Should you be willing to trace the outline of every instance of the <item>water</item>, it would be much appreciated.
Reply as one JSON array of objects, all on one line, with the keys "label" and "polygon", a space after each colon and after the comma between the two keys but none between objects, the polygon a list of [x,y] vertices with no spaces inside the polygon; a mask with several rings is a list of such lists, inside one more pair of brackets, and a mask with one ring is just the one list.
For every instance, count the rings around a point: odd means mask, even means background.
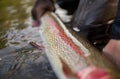
[{"label": "water", "polygon": [[39,34],[38,30],[40,29],[36,28],[32,28],[31,25],[32,20],[31,19],[30,15],[31,7],[33,4],[35,0],[0,0],[0,38],[0,79],[57,79],[48,61],[44,51],[45,50],[41,51],[31,46],[31,45],[28,43],[32,41],[37,42],[42,45],[42,41]]}]

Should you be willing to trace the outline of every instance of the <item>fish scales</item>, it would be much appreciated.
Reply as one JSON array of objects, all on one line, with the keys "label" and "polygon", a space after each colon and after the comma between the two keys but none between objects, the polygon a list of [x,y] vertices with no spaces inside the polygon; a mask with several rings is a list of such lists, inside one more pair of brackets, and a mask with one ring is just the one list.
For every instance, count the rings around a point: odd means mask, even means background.
[{"label": "fish scales", "polygon": [[[102,56],[100,51],[99,51],[83,37],[81,36],[80,36],[68,27],[65,26],[59,19],[56,15],[52,13],[53,14],[48,13],[50,14],[46,14],[42,19],[43,23],[41,29],[42,27],[42,32],[41,34],[44,39],[44,41],[46,45],[46,49],[50,51],[48,53],[47,51],[48,57],[50,54],[52,59],[49,58],[50,62],[55,63],[57,62],[58,63],[57,64],[61,65],[61,70],[62,68],[62,60],[66,64],[73,73],[77,73],[78,72],[89,65],[93,65],[98,67],[106,69],[112,75],[118,78],[120,78],[119,74],[119,70],[112,64],[103,56]],[[56,60],[55,62],[56,58],[55,60],[56,57],[58,61],[59,59],[59,63]],[[60,74],[59,72],[58,76]],[[52,65],[54,65],[53,63]]]}]

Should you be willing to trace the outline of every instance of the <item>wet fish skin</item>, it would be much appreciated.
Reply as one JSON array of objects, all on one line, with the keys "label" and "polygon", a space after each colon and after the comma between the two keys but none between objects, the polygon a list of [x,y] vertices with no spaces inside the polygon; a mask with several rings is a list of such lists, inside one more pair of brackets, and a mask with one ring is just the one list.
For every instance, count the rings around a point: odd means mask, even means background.
[{"label": "wet fish skin", "polygon": [[[108,60],[103,56],[101,52],[94,47],[87,39],[81,36],[70,28],[71,27],[66,27],[57,17],[53,12],[52,14],[48,14],[43,17],[43,24],[41,28],[42,29],[40,33],[41,33],[46,46],[47,51],[46,52],[49,60],[52,64],[53,68],[57,74],[58,75],[60,75],[60,71],[61,73],[65,73],[61,71],[62,69],[62,65],[61,60],[67,65],[70,70],[74,74],[85,68],[89,66],[94,66],[96,67],[105,69],[109,73],[113,76],[117,78],[116,79],[120,78],[119,74],[118,74],[120,71]],[[81,52],[82,54],[79,53]],[[59,63],[59,67],[58,65]]]}]

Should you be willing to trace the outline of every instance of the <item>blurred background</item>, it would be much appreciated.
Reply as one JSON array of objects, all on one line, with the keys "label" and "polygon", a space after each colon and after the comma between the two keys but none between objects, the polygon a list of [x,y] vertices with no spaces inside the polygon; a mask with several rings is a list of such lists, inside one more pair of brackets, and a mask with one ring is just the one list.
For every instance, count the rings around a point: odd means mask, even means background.
[{"label": "blurred background", "polygon": [[31,25],[32,20],[31,19],[31,9],[35,1],[36,0],[0,0],[0,79],[57,79],[53,71],[45,54],[44,50],[39,50],[33,47],[28,43],[32,42],[36,42],[42,45],[42,41],[40,37],[39,30],[38,28],[32,28]]}]

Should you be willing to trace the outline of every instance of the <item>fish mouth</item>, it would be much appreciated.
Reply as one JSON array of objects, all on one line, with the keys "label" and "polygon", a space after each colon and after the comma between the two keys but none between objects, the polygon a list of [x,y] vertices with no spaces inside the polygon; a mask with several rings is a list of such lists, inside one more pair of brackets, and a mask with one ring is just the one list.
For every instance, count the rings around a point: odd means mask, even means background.
[{"label": "fish mouth", "polygon": [[33,20],[32,25],[32,27],[39,27],[41,25],[41,21],[39,20]]}]

